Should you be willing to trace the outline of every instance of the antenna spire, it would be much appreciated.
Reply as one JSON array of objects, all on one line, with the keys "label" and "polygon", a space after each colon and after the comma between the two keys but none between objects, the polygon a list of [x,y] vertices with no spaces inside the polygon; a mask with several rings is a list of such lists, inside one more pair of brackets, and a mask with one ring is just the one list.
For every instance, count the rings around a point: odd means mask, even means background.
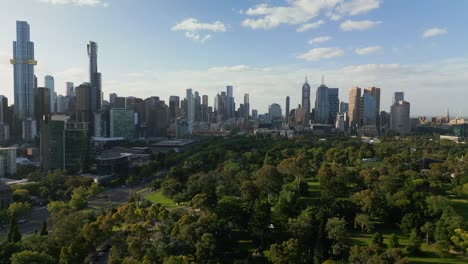
[{"label": "antenna spire", "polygon": [[324,75],[322,75],[322,82],[321,80],[323,86],[324,84]]},{"label": "antenna spire", "polygon": [[306,74],[305,79],[305,83],[308,83],[308,79]]}]

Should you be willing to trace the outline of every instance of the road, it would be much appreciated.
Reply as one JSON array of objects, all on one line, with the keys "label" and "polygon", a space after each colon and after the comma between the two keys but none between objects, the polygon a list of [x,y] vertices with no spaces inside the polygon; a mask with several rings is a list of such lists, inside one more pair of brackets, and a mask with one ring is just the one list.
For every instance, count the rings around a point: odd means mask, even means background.
[{"label": "road", "polygon": [[[34,207],[32,208],[30,216],[26,219],[26,222],[22,223],[18,223],[19,231],[24,235],[34,234],[36,230],[40,232],[42,225],[42,223],[48,219],[50,215],[46,207],[42,206],[40,207]],[[9,231],[7,227],[2,227],[0,230],[0,234],[5,234]]]}]

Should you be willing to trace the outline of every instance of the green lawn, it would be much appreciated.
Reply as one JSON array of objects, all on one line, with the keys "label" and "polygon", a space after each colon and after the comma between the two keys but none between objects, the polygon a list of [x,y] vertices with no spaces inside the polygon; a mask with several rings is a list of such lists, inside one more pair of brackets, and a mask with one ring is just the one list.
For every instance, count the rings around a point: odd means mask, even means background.
[{"label": "green lawn", "polygon": [[[437,255],[435,246],[433,244],[429,245],[423,243],[421,247],[422,253],[417,256],[412,256],[408,257],[409,263],[445,263],[449,264],[468,263],[468,259],[460,256],[451,256],[447,258],[441,258]],[[375,230],[371,233],[351,232],[351,241],[352,245],[364,246],[369,245],[373,234],[378,231],[384,236],[384,243],[388,244],[389,236],[394,232],[398,237],[400,243],[403,249],[408,242],[408,238],[402,234],[400,230]]]},{"label": "green lawn", "polygon": [[465,222],[468,222],[468,200],[466,199],[452,199],[451,202],[452,207],[456,210],[459,215],[463,217]]},{"label": "green lawn", "polygon": [[308,190],[310,197],[315,198],[319,198],[320,196],[320,185],[318,181],[314,181],[314,179],[309,178],[308,180],[307,178]]},{"label": "green lawn", "polygon": [[154,204],[160,204],[164,207],[169,208],[175,208],[179,207],[173,200],[167,197],[162,194],[162,191],[154,191],[156,192],[152,192],[146,195],[144,198],[150,201]]}]

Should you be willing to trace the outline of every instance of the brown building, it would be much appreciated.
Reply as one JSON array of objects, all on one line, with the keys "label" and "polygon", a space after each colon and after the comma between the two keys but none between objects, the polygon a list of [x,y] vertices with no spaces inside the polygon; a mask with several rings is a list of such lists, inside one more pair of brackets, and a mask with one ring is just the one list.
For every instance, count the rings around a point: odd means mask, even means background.
[{"label": "brown building", "polygon": [[349,90],[349,108],[348,112],[349,116],[349,127],[351,131],[356,130],[360,123],[361,115],[361,88],[357,87],[354,87]]}]

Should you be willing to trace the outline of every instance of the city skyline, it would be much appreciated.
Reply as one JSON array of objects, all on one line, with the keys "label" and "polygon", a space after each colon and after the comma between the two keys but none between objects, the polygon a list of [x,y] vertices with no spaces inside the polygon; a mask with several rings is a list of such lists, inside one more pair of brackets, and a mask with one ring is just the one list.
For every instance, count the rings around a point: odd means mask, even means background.
[{"label": "city skyline", "polygon": [[[137,97],[158,96],[167,102],[170,95],[182,96],[188,87],[212,98],[228,85],[233,85],[236,102],[240,103],[245,92],[250,94],[250,109],[257,109],[262,113],[267,112],[268,105],[278,103],[284,108],[284,98],[290,95],[292,107],[301,103],[301,91],[304,75],[308,75],[311,88],[311,103],[315,102],[315,92],[320,83],[320,76],[324,73],[326,86],[340,88],[340,100],[346,103],[349,89],[354,86],[364,88],[373,86],[382,88],[381,110],[389,111],[393,92],[401,90],[412,104],[412,116],[424,115],[433,116],[443,114],[449,106],[453,115],[464,115],[468,110],[463,101],[463,89],[468,81],[465,73],[468,67],[462,55],[461,47],[467,43],[463,36],[455,42],[452,38],[460,35],[461,29],[457,19],[443,20],[441,15],[432,15],[440,3],[429,0],[424,8],[431,11],[432,18],[421,15],[421,21],[413,21],[403,30],[401,38],[396,38],[388,47],[381,35],[395,28],[395,13],[392,8],[403,2],[359,1],[361,9],[342,4],[319,8],[316,13],[299,14],[296,22],[283,17],[273,7],[296,8],[294,3],[302,2],[311,7],[315,1],[279,1],[242,4],[231,1],[219,8],[221,13],[212,13],[215,1],[207,1],[201,8],[182,0],[171,3],[141,1],[141,5],[132,5],[123,1],[60,1],[64,3],[83,3],[78,6],[54,1],[19,0],[13,3],[5,1],[0,2],[1,10],[0,27],[5,34],[0,39],[0,92],[13,102],[13,77],[11,59],[11,43],[15,38],[15,20],[26,20],[31,27],[31,39],[35,44],[35,58],[38,62],[35,71],[41,87],[44,76],[49,75],[55,77],[55,92],[65,94],[65,82],[70,81],[77,85],[89,80],[89,64],[84,47],[90,39],[99,43],[100,71],[104,73],[102,87],[107,101],[110,93]],[[142,12],[142,18],[122,28],[120,33],[110,33],[102,29],[110,22],[122,25],[115,17],[141,11],[145,6],[157,13],[185,6],[187,10],[172,17],[150,18],[146,12]],[[260,50],[256,44],[249,50],[240,44],[251,45],[253,40],[245,38],[256,34],[265,41],[276,39],[280,36],[290,37],[295,44],[275,43]],[[374,28],[363,30],[348,30],[356,26],[347,21],[377,21]],[[346,9],[337,22],[326,12]],[[138,34],[128,31],[144,19],[148,19]],[[55,23],[41,19],[50,12],[62,23]],[[279,24],[262,24],[267,17],[281,18]],[[464,2],[446,7],[456,13],[463,9]],[[79,17],[90,15],[90,21],[81,23]],[[404,13],[415,9],[414,3],[409,3]],[[85,31],[93,22],[102,25]],[[224,47],[224,56],[212,55],[218,52]],[[144,40],[151,42],[156,48],[151,49]],[[140,36],[148,33],[159,33],[156,39],[154,35]],[[60,30],[64,34],[60,37],[53,33]],[[255,12],[266,15],[252,16]],[[270,56],[276,48],[276,56]],[[285,50],[278,53],[279,46]],[[125,7],[129,13],[123,14]],[[85,3],[98,3],[93,6]],[[175,47],[167,48],[176,42]],[[425,96],[429,91],[432,97]],[[67,21],[66,16],[74,18]]]}]

